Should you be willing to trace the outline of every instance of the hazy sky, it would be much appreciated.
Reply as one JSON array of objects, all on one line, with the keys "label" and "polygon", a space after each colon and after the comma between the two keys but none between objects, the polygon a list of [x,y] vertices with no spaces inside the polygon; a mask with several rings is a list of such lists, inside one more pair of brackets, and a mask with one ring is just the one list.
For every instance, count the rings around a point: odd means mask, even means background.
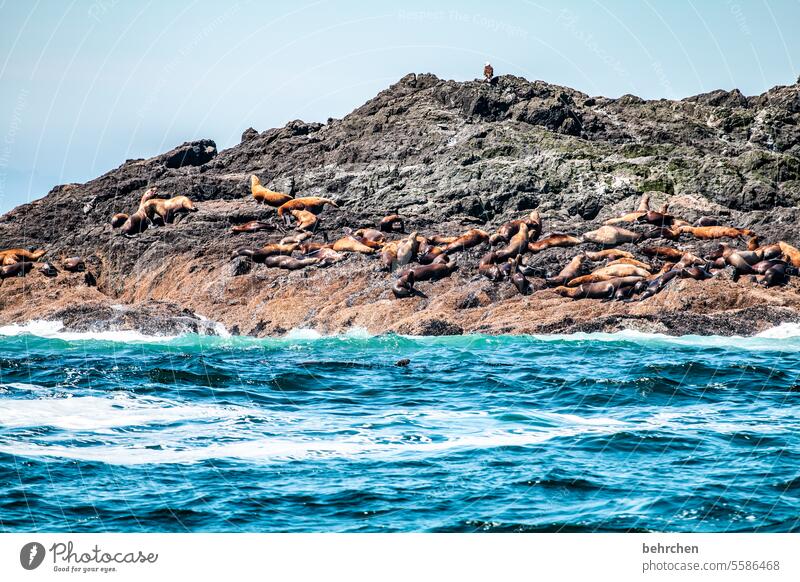
[{"label": "hazy sky", "polygon": [[127,158],[150,157],[189,139],[213,138],[221,149],[238,143],[242,131],[251,125],[260,131],[296,119],[323,121],[344,115],[408,72],[431,72],[443,78],[464,80],[480,76],[484,61],[491,60],[498,75],[508,73],[570,86],[593,95],[617,96],[630,92],[646,98],[679,98],[717,88],[739,88],[747,94],[757,94],[777,84],[792,84],[800,73],[800,0],[613,0],[457,1],[356,2],[336,0],[271,2],[240,1],[0,0],[0,212],[42,196],[56,183],[83,182],[118,166]]}]

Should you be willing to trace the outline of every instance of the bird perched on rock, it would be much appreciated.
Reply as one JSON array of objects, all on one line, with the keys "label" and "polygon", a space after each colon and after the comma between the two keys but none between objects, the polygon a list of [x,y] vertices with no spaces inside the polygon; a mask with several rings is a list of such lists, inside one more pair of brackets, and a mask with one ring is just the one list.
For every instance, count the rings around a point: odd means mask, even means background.
[{"label": "bird perched on rock", "polygon": [[484,68],[483,72],[484,76],[486,82],[490,82],[494,76],[494,72],[493,68],[490,63],[490,62],[487,61]]}]

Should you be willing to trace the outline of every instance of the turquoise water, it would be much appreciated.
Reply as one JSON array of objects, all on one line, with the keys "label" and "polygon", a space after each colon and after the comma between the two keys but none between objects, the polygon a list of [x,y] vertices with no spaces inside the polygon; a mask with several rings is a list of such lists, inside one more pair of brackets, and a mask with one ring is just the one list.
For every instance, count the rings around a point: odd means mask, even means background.
[{"label": "turquoise water", "polygon": [[[800,337],[722,338],[669,338],[631,333],[538,337],[481,337],[414,338],[357,334],[322,339],[303,332],[285,340],[188,336],[156,339],[130,333],[86,335],[5,327],[0,342],[0,531],[224,532],[557,531],[800,531]],[[393,365],[400,357],[412,360],[407,368]]]}]

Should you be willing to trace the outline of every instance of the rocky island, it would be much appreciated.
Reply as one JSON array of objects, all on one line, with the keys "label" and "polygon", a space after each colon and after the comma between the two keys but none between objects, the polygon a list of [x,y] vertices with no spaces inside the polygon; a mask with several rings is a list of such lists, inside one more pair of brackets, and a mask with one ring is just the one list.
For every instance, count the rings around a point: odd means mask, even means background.
[{"label": "rocky island", "polygon": [[[213,140],[191,141],[155,158],[129,161],[91,182],[56,186],[46,197],[17,208],[0,218],[0,248],[41,248],[56,271],[30,270],[25,276],[4,278],[0,290],[0,324],[56,319],[72,330],[136,329],[148,333],[214,332],[217,321],[233,334],[279,336],[298,328],[311,328],[326,335],[364,327],[368,332],[431,335],[474,333],[507,334],[634,330],[672,334],[752,335],[783,322],[800,322],[800,279],[791,276],[783,285],[766,286],[727,267],[705,280],[677,277],[655,295],[618,301],[566,298],[545,283],[581,252],[596,252],[604,246],[584,240],[574,247],[552,247],[528,256],[530,293],[522,294],[508,281],[492,281],[478,273],[479,261],[491,248],[487,242],[453,255],[454,272],[439,280],[416,283],[419,294],[398,300],[391,290],[398,274],[382,271],[378,254],[346,253],[340,261],[290,271],[236,256],[238,249],[274,243],[294,232],[269,205],[259,204],[250,193],[253,174],[269,189],[296,197],[321,196],[339,205],[321,212],[312,241],[334,240],[363,228],[376,228],[383,216],[401,214],[405,231],[446,238],[477,228],[493,233],[503,224],[538,210],[543,231],[580,236],[636,209],[642,196],[689,224],[710,216],[721,223],[754,232],[762,243],[800,244],[800,85],[778,86],[757,97],[721,90],[680,100],[592,97],[572,89],[510,76],[495,77],[490,83],[445,81],[429,74],[409,74],[342,119],[318,123],[294,121],[279,129],[244,131],[240,145],[218,152]],[[112,215],[135,210],[144,192],[153,187],[170,196],[188,196],[197,210],[131,237],[110,225]],[[707,257],[723,243],[745,250],[747,239],[704,240],[684,234],[650,242]],[[642,244],[614,245],[639,261],[654,261],[642,253]],[[231,230],[250,221],[262,221],[270,228],[247,233]],[[82,257],[86,269],[61,268],[67,257]],[[639,223],[624,226],[642,234]]]}]

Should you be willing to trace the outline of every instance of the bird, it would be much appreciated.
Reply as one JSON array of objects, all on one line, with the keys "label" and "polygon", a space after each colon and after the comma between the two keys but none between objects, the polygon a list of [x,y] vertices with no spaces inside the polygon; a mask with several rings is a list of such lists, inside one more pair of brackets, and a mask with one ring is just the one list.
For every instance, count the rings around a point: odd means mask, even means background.
[{"label": "bird", "polygon": [[492,66],[488,60],[485,64],[484,71],[483,71],[485,79],[488,83],[492,79],[494,75],[494,71]]}]

